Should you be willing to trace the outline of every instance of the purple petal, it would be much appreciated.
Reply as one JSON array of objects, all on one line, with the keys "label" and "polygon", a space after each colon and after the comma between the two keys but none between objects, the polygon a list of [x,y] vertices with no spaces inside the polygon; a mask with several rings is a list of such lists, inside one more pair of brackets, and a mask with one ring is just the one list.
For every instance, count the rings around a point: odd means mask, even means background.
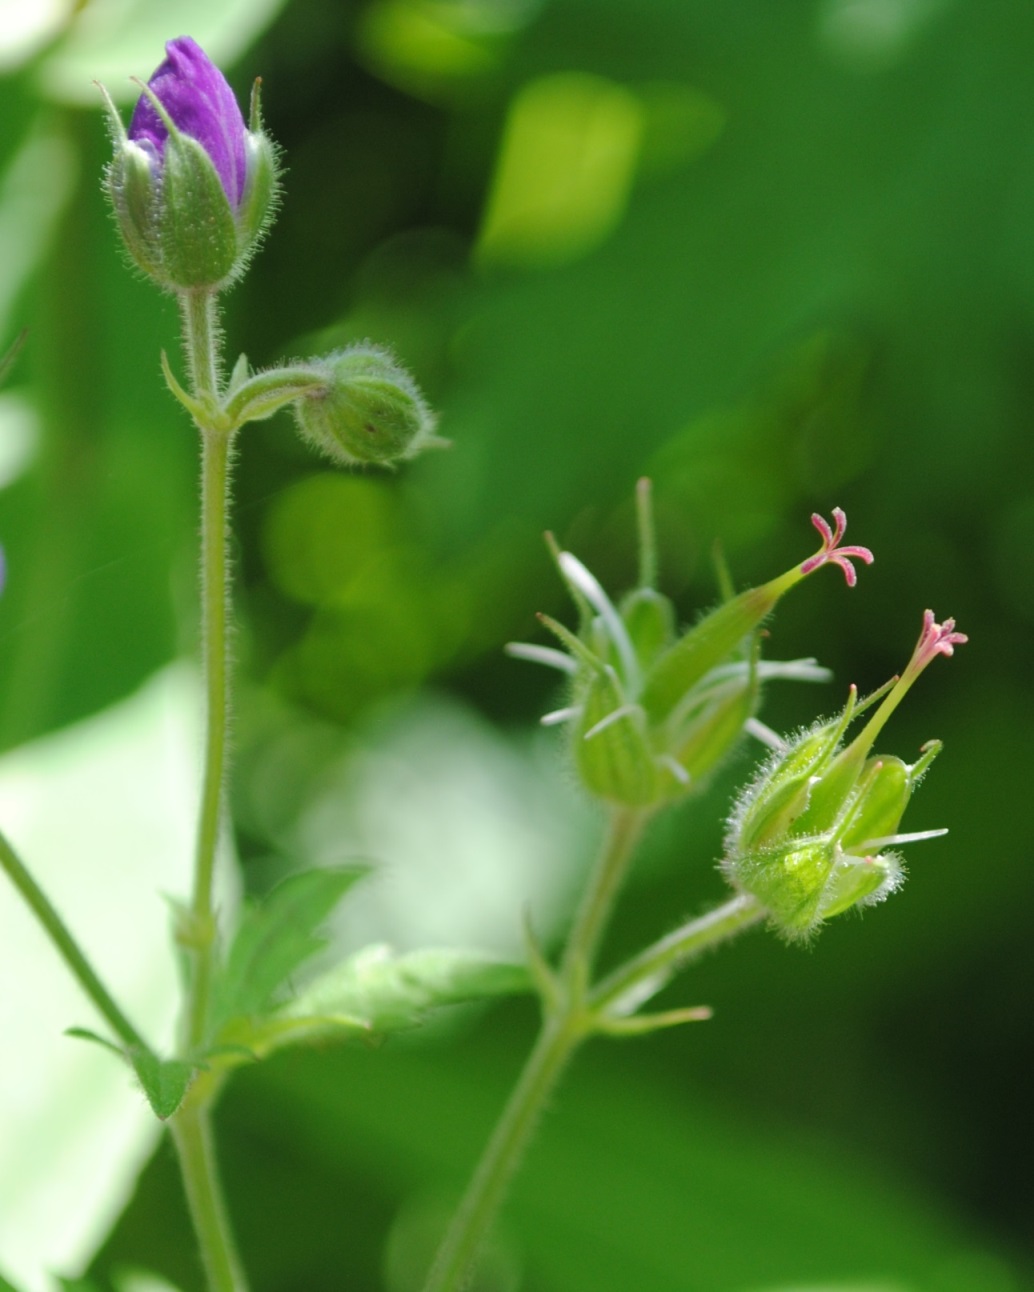
[{"label": "purple petal", "polygon": [[[180,131],[200,143],[212,160],[227,195],[234,207],[240,204],[246,178],[245,123],[234,95],[224,76],[192,38],[183,36],[167,43],[165,60],[154,73],[148,84]],[[146,97],[142,96],[136,106],[127,132],[131,140],[144,146],[150,145],[161,159],[168,133],[158,113]]]}]

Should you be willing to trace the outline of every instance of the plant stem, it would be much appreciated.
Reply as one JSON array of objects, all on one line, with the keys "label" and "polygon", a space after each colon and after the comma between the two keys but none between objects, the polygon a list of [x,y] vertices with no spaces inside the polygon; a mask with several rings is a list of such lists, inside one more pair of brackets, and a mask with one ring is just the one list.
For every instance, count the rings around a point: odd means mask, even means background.
[{"label": "plant stem", "polygon": [[498,1210],[509,1182],[516,1170],[544,1105],[580,1038],[580,1031],[556,1022],[547,1022],[543,1027],[521,1075],[493,1132],[436,1258],[425,1287],[425,1292],[448,1292],[462,1288]]},{"label": "plant stem", "polygon": [[[189,1050],[204,1042],[208,1015],[216,931],[212,897],[215,864],[222,822],[230,701],[228,649],[229,621],[227,601],[228,567],[227,532],[231,435],[198,419],[201,442],[201,561],[200,568],[202,657],[205,682],[205,750],[189,935],[185,940],[194,957],[187,1016],[185,1041]],[[195,397],[214,404],[219,394],[219,331],[214,294],[193,291],[182,296],[184,344]]]},{"label": "plant stem", "polygon": [[509,1182],[519,1164],[544,1105],[575,1049],[591,1030],[592,1021],[585,1008],[585,997],[594,957],[635,846],[648,817],[646,812],[619,808],[612,813],[608,831],[566,945],[557,982],[557,1007],[545,1019],[535,1046],[485,1150],[437,1254],[423,1292],[458,1292],[465,1284],[502,1201]]},{"label": "plant stem", "polygon": [[603,845],[570,932],[561,963],[561,980],[576,985],[580,996],[588,982],[597,950],[633,852],[648,819],[649,813],[629,808],[614,808]]},{"label": "plant stem", "polygon": [[[214,296],[210,293],[185,293],[182,299],[185,351],[199,410],[195,418],[201,437],[201,560],[200,564],[202,657],[205,682],[205,750],[190,918],[182,938],[192,957],[192,971],[185,1011],[184,1040],[188,1055],[204,1045],[207,1035],[217,930],[213,901],[214,872],[223,819],[231,690],[229,659],[228,534],[230,468],[233,433],[219,425],[219,333]],[[189,1206],[211,1292],[246,1292],[247,1282],[236,1251],[217,1170],[211,1126],[211,1108],[220,1083],[209,1073],[200,1072],[170,1123]]]},{"label": "plant stem", "polygon": [[219,1181],[211,1129],[211,1092],[193,1093],[205,1079],[200,1077],[169,1125],[179,1160],[192,1221],[200,1248],[210,1292],[246,1292],[247,1282],[236,1251]]},{"label": "plant stem", "polygon": [[749,895],[739,895],[704,915],[679,927],[602,980],[590,993],[589,1001],[594,1010],[601,1011],[641,989],[641,999],[629,1003],[633,1009],[660,990],[670,977],[689,960],[765,918],[765,911],[756,898]]},{"label": "plant stem", "polygon": [[211,291],[201,290],[182,293],[181,299],[184,348],[194,394],[200,397],[217,395],[220,382],[220,330],[217,314],[217,299]]},{"label": "plant stem", "polygon": [[228,571],[227,530],[229,473],[231,441],[230,436],[202,428],[202,535],[201,548],[202,650],[206,700],[205,756],[196,850],[190,945],[194,952],[194,974],[191,986],[187,1046],[198,1047],[205,1037],[209,1005],[213,952],[216,933],[212,895],[216,856],[221,831],[226,770],[230,698],[228,648],[229,630],[227,598]]},{"label": "plant stem", "polygon": [[149,1051],[147,1044],[121,1011],[52,905],[24,865],[5,836],[0,833],[0,864],[36,916],[72,973],[121,1041],[128,1047]]}]

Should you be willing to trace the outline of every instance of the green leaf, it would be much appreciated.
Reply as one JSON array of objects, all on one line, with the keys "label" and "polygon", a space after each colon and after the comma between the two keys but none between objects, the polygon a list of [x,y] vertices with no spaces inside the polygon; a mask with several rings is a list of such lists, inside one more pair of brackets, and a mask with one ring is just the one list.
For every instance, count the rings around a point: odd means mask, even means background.
[{"label": "green leaf", "polygon": [[137,1049],[127,1052],[126,1056],[132,1065],[146,1097],[157,1117],[164,1121],[174,1113],[182,1102],[196,1069],[195,1065],[176,1059],[163,1060],[149,1050]]},{"label": "green leaf", "polygon": [[316,932],[351,886],[367,872],[367,867],[311,869],[288,877],[276,886],[263,901],[245,911],[216,986],[215,1028],[234,1018],[262,1015],[270,1010],[278,990],[301,965],[324,947],[325,939]]},{"label": "green leaf", "polygon": [[16,1288],[0,1273],[0,1292],[20,1292],[20,1290]]},{"label": "green leaf", "polygon": [[532,990],[531,977],[525,967],[507,963],[478,951],[443,948],[421,949],[397,957],[387,945],[377,944],[361,950],[312,982],[298,997],[274,1015],[233,1036],[259,1057],[289,1045],[372,1037],[416,1026],[435,1008]]},{"label": "green leaf", "polygon": [[359,1018],[375,1033],[416,1026],[431,1008],[528,991],[532,983],[525,967],[513,965],[474,950],[441,948],[423,949],[397,956],[383,943],[363,949],[315,981],[282,1014],[290,1018],[343,1015]]}]

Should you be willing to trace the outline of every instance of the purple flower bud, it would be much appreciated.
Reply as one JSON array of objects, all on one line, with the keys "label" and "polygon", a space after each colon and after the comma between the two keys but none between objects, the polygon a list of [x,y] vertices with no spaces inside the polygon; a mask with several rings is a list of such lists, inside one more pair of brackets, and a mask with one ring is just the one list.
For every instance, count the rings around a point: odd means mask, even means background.
[{"label": "purple flower bud", "polygon": [[[235,208],[239,206],[244,192],[247,169],[246,145],[247,129],[236,99],[224,76],[192,38],[183,35],[166,44],[167,56],[148,82],[148,87],[159,100],[178,130],[200,143],[213,163],[227,197]],[[153,103],[143,94],[135,107],[128,131],[128,140],[142,147],[160,166],[169,132]]]},{"label": "purple flower bud", "polygon": [[125,246],[134,263],[161,286],[172,291],[221,290],[242,273],[272,219],[278,196],[278,150],[262,128],[257,80],[251,98],[250,120],[247,125],[226,79],[192,38],[183,36],[166,44],[167,57],[149,81],[135,108],[128,132],[103,86],[115,153],[105,179]]}]

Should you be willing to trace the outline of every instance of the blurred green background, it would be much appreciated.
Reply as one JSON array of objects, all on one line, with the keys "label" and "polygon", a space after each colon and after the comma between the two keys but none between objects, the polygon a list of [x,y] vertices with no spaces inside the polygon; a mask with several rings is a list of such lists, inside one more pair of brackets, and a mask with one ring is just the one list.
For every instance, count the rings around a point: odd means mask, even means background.
[{"label": "blurred green background", "polygon": [[[816,655],[836,673],[833,688],[773,691],[762,716],[785,731],[837,706],[849,681],[872,688],[905,663],[925,607],[956,616],[972,643],[926,677],[887,735],[902,757],[935,735],[947,746],[906,827],[951,826],[950,837],[914,849],[905,892],[863,919],[843,918],[803,952],[757,932],[691,970],[664,999],[715,1006],[715,1021],[632,1044],[593,1044],[564,1082],[513,1194],[485,1292],[662,1292],[840,1288],[864,1292],[1012,1292],[1034,1284],[1032,894],[1029,806],[1034,598],[1034,7],[1008,0],[268,0],[263,4],[89,0],[18,43],[13,5],[0,96],[0,321],[31,336],[0,402],[0,530],[11,574],[0,612],[0,734],[10,749],[110,706],[195,644],[195,441],[158,375],[159,350],[177,351],[176,307],[126,271],[99,185],[108,146],[91,78],[132,101],[129,75],[149,76],[167,38],[190,31],[220,60],[241,98],[261,74],[267,122],[288,163],[283,212],[246,281],[227,298],[227,344],[260,365],[369,337],[393,345],[425,387],[454,446],[393,476],[331,472],[301,446],[286,415],[246,429],[236,478],[239,704],[234,789],[245,888],[258,893],[292,865],[386,853],[385,875],[338,929],[339,940],[473,941],[513,951],[523,903],[555,937],[598,826],[534,719],[557,700],[552,675],[503,657],[503,642],[538,638],[534,611],[567,612],[540,535],[548,526],[615,592],[634,579],[632,485],[643,472],[655,478],[664,585],[689,619],[716,597],[709,553],[717,537],[740,585],[772,575],[812,549],[807,514],[840,504],[878,561],[849,595],[837,577],[818,578],[779,609],[769,654]],[[231,1207],[258,1292],[407,1291],[533,1037],[535,1011],[520,1001],[372,1050],[290,1055],[237,1076],[220,1108],[219,1127]],[[715,865],[728,798],[751,767],[748,749],[708,792],[657,823],[633,876],[606,954],[628,952],[724,894]],[[92,1268],[100,1287],[126,1264],[154,1269],[188,1292],[201,1287],[170,1153],[162,1144]]]}]

